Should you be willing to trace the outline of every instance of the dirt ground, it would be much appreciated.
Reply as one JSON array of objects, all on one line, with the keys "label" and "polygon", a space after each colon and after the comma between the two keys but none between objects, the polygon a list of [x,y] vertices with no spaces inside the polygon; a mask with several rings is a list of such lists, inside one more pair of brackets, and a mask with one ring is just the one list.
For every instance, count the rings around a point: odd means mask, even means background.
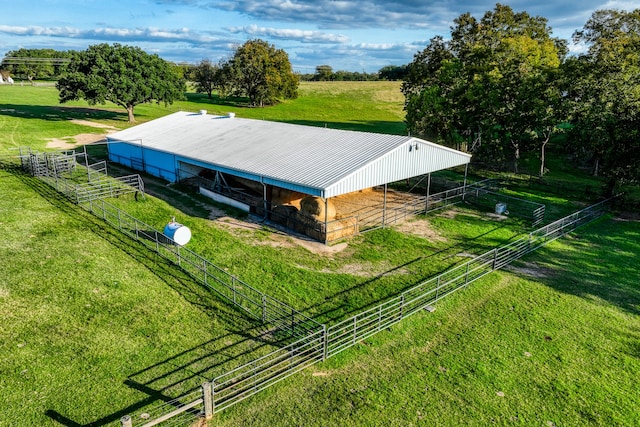
[{"label": "dirt ground", "polygon": [[97,128],[106,130],[104,133],[84,133],[76,135],[59,138],[48,138],[46,147],[48,148],[65,150],[74,148],[78,146],[93,143],[104,140],[107,134],[117,131],[118,130],[114,127],[86,120],[74,119],[71,122],[75,124]]}]

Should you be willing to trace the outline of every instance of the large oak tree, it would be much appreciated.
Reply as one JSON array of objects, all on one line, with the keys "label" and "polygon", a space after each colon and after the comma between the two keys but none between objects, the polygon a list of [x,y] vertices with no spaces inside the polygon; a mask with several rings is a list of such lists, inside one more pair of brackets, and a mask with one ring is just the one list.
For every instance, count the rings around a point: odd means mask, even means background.
[{"label": "large oak tree", "polygon": [[249,98],[249,103],[253,106],[261,106],[274,104],[280,99],[295,99],[298,94],[297,90],[300,78],[293,72],[287,53],[283,49],[278,49],[263,40],[257,39],[248,41],[237,48],[232,58],[223,65],[222,76],[231,87],[231,92],[238,96],[245,96]]},{"label": "large oak tree", "polygon": [[155,54],[149,54],[137,47],[114,44],[91,45],[86,51],[74,52],[64,74],[56,85],[60,93],[59,98],[61,103],[84,98],[90,105],[103,104],[110,101],[126,109],[130,123],[135,121],[133,110],[136,105],[152,102],[170,104],[174,101],[183,98],[186,87],[185,82],[176,71],[175,67]]}]

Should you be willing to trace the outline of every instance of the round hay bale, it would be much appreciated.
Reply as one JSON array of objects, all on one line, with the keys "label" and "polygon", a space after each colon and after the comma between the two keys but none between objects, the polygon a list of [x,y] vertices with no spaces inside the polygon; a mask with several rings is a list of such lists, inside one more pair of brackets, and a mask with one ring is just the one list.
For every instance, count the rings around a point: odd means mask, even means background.
[{"label": "round hay bale", "polygon": [[299,209],[300,207],[300,200],[306,196],[302,193],[298,192],[277,187],[273,187],[272,194],[272,203],[280,205],[284,205],[286,204],[294,206]]},{"label": "round hay bale", "polygon": [[329,199],[327,202],[327,211],[325,215],[325,199],[315,196],[308,196],[300,200],[300,212],[301,214],[318,220],[324,222],[325,217],[329,220],[335,219],[336,211],[334,204]]}]

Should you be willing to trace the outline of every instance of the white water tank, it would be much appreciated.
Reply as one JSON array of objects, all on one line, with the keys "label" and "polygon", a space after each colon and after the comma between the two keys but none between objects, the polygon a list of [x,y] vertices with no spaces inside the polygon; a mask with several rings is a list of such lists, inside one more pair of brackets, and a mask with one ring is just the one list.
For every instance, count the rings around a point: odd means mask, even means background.
[{"label": "white water tank", "polygon": [[504,214],[506,211],[507,207],[506,203],[505,203],[500,202],[495,205],[495,213],[498,214]]},{"label": "white water tank", "polygon": [[181,224],[174,221],[171,221],[165,226],[163,234],[167,237],[171,239],[177,244],[183,246],[189,242],[191,238],[191,232],[189,228]]}]

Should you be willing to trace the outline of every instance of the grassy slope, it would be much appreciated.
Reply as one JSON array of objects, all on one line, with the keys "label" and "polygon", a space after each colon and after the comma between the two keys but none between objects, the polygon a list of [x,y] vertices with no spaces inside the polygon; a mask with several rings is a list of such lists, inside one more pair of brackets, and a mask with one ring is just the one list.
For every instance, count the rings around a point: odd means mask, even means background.
[{"label": "grassy slope", "polygon": [[[116,419],[125,413],[132,413],[159,397],[149,399],[149,393],[175,396],[201,384],[205,379],[273,347],[246,340],[261,333],[260,329],[196,286],[171,266],[115,233],[105,229],[103,223],[62,199],[38,181],[0,171],[1,188],[0,207],[3,238],[0,242],[0,375],[0,426],[47,425],[54,419],[68,418],[81,424]],[[172,385],[180,381],[186,381],[177,388]]]},{"label": "grassy slope", "polygon": [[379,334],[336,358],[306,371],[297,377],[221,415],[215,422],[220,426],[316,426],[339,425],[369,426],[450,425],[629,426],[640,425],[640,395],[636,391],[640,370],[640,276],[637,270],[637,257],[640,252],[640,224],[607,219],[585,228],[525,259],[519,267],[535,268],[540,278],[523,273],[496,273],[440,304],[436,312],[420,314],[386,332]]},{"label": "grassy slope", "polygon": [[[257,425],[295,424],[315,425],[305,414],[320,414],[333,424],[361,425],[427,423],[450,412],[439,424],[509,422],[512,415],[535,421],[538,411],[559,425],[614,420],[609,399],[617,400],[620,424],[634,425],[630,405],[631,384],[622,380],[638,375],[638,353],[628,341],[638,338],[638,296],[633,269],[618,263],[638,253],[638,246],[625,241],[638,236],[638,223],[619,223],[605,230],[611,239],[587,244],[600,249],[600,265],[613,266],[599,285],[619,282],[608,299],[596,285],[595,297],[578,298],[584,291],[561,289],[572,269],[581,275],[577,286],[598,278],[574,262],[589,262],[569,246],[556,246],[568,258],[547,278],[530,282],[504,272],[442,305],[436,313],[417,317],[400,327],[401,334],[384,334],[318,368],[331,375],[313,377],[309,371],[221,416],[227,425],[246,424],[248,410]],[[146,395],[135,389],[137,383],[159,390],[184,373],[205,369],[243,351],[234,332],[251,328],[231,311],[175,276],[175,269],[147,258],[114,236],[105,239],[98,223],[80,231],[91,220],[64,204],[50,204],[34,192],[33,184],[2,172],[0,207],[9,231],[1,245],[3,279],[0,286],[2,341],[0,353],[3,381],[0,393],[11,396],[0,404],[0,425],[43,425],[64,416],[80,424],[133,412]],[[442,268],[452,254],[471,250],[477,245],[493,245],[512,237],[509,231],[463,212],[466,227],[452,227],[444,216],[429,220],[449,240],[440,242],[407,237],[388,229],[365,235],[352,244],[349,251],[330,258],[316,257],[301,249],[277,249],[263,243],[273,238],[265,231],[227,233],[199,218],[185,218],[196,232],[193,243],[215,261],[233,270],[246,280],[312,314],[329,319],[368,304],[413,280]],[[270,109],[243,109],[213,105],[199,95],[172,106],[141,106],[136,109],[140,122],[179,109],[219,112],[235,111],[242,116],[304,123],[402,133],[398,99],[390,82],[381,87],[370,83],[349,85],[304,84],[301,98]],[[128,127],[120,110],[94,110],[79,102],[61,112],[55,101],[55,89],[4,87],[1,119],[0,148],[30,144],[43,147],[46,138],[101,131],[69,123],[65,117],[86,118],[121,127]],[[175,209],[153,198],[144,203],[127,205],[159,226]],[[403,267],[401,274],[372,280],[346,273],[353,264],[370,273],[383,272],[416,258],[422,261]],[[595,396],[591,410],[570,390],[573,378],[583,375],[592,383],[578,382],[580,394]],[[570,346],[554,337],[567,333],[579,338]],[[367,120],[350,121],[351,111],[360,111]],[[624,257],[607,249],[619,243]],[[539,328],[553,340],[539,342]],[[495,400],[495,389],[500,387],[506,397]],[[164,374],[178,366],[178,372],[162,380]],[[614,386],[608,399],[601,390]],[[578,322],[566,322],[568,310]],[[620,376],[620,363],[630,375]],[[147,319],[142,323],[136,313],[144,313]],[[244,243],[248,238],[259,243],[253,246]],[[522,361],[523,350],[533,354]],[[358,90],[357,100],[347,93]],[[161,266],[159,276],[149,273]],[[203,379],[196,375],[191,385]],[[42,390],[33,384],[48,384]]]}]

